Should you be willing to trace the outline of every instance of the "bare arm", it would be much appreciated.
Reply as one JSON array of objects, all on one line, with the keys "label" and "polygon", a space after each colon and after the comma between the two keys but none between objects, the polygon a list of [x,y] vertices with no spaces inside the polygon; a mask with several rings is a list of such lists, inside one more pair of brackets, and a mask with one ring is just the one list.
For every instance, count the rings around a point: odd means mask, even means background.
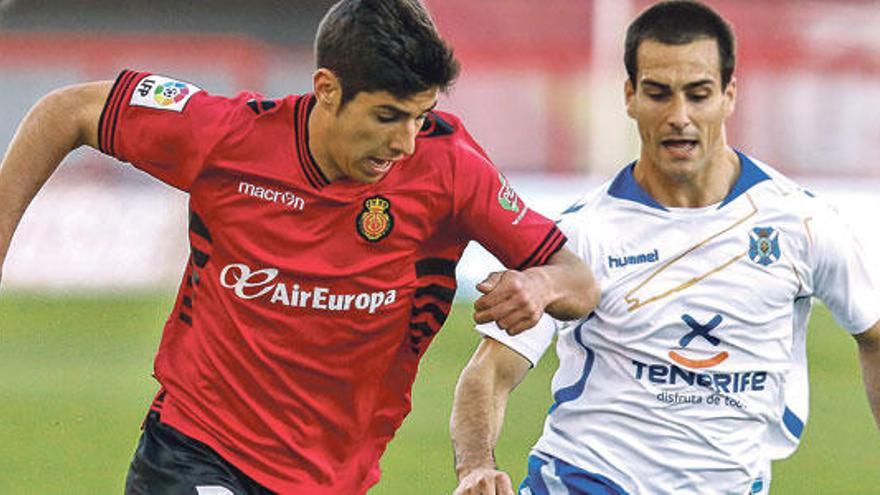
[{"label": "bare arm", "polygon": [[82,145],[98,148],[98,128],[101,111],[112,86],[112,82],[97,82],[59,89],[45,96],[35,104],[21,123],[0,165],[0,277],[2,277],[2,267],[14,232],[27,207],[43,185],[70,151]]},{"label": "bare arm", "polygon": [[513,270],[493,273],[484,281],[477,285],[477,289],[484,293],[475,303],[474,319],[478,324],[495,321],[499,327],[514,335],[534,326],[545,311],[558,320],[574,320],[584,316],[594,309],[599,299],[599,289],[591,272],[579,257],[564,248],[552,256],[546,265],[530,268],[521,272]]},{"label": "bare arm", "polygon": [[493,452],[503,423],[507,400],[512,389],[520,383],[530,368],[530,362],[519,354],[493,339],[485,337],[461,375],[455,393],[450,425],[450,429],[455,455],[455,467],[460,483],[454,495],[513,495],[512,483],[508,475],[496,469]]},{"label": "bare arm", "polygon": [[863,381],[866,389],[868,400],[878,428],[880,428],[880,320],[867,331],[861,334],[855,335],[858,346],[858,350],[862,373]]}]

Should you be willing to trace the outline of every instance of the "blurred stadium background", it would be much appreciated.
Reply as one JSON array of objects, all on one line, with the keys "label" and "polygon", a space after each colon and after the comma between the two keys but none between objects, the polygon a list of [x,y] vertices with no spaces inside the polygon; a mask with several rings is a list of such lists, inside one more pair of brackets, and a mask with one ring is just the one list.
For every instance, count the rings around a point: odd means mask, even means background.
[{"label": "blurred stadium background", "polygon": [[[31,206],[20,227],[5,264],[0,303],[0,493],[119,493],[140,420],[155,386],[148,374],[161,326],[186,255],[186,197],[127,166],[84,149],[70,156]],[[456,49],[465,71],[440,108],[457,112],[522,195],[539,211],[553,217],[585,190],[604,181],[638,154],[637,135],[623,108],[622,42],[626,23],[649,1],[639,0],[427,0],[440,29]],[[273,97],[309,91],[313,64],[311,41],[318,22],[331,0],[204,0],[200,1],[0,0],[0,141],[4,149],[30,105],[51,89],[82,81],[114,78],[122,68],[145,69],[184,79],[216,93],[231,95],[244,88]],[[733,22],[739,38],[738,107],[728,127],[731,144],[770,163],[835,203],[864,235],[869,254],[880,252],[876,215],[880,208],[880,169],[875,158],[880,136],[880,0],[718,0],[709,2]],[[774,493],[880,493],[880,443],[861,390],[853,344],[820,307],[814,318],[811,340],[813,414],[800,452],[775,468]],[[455,487],[446,428],[454,380],[477,342],[468,322],[472,283],[497,265],[483,250],[470,249],[459,269],[461,302],[424,363],[415,394],[415,411],[389,449],[377,494],[448,493]],[[497,458],[519,480],[528,446],[538,436],[549,398],[550,358],[516,392]]]}]

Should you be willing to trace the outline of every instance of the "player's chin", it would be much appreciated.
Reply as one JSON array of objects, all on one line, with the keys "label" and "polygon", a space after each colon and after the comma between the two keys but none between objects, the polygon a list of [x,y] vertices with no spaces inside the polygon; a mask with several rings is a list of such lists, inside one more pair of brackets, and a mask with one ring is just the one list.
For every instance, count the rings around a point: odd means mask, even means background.
[{"label": "player's chin", "polygon": [[357,177],[357,181],[362,183],[369,184],[375,183],[381,180],[387,173],[377,174],[362,173]]},{"label": "player's chin", "polygon": [[703,167],[703,161],[692,158],[688,159],[675,158],[677,159],[666,159],[661,162],[661,167],[668,178],[677,181],[687,181],[693,178]]},{"label": "player's chin", "polygon": [[371,167],[365,168],[367,169],[362,169],[359,174],[358,181],[365,183],[373,183],[377,182],[387,175],[391,167],[387,167],[386,169],[380,171],[375,169]]}]

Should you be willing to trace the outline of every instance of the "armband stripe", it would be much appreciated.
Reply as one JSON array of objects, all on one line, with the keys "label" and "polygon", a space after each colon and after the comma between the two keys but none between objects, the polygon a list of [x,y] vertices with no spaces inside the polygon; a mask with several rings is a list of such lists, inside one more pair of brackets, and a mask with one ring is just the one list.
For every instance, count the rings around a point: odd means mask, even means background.
[{"label": "armband stripe", "polygon": [[141,74],[136,72],[125,70],[120,76],[111,91],[111,95],[109,103],[105,109],[107,113],[103,131],[104,139],[102,151],[111,156],[116,156],[116,142],[115,138],[117,129],[117,125],[124,106],[123,104],[125,97],[134,81]]},{"label": "armband stripe", "polygon": [[126,73],[126,71],[121,71],[114,82],[102,109],[99,120],[98,129],[98,147],[101,152],[107,153],[107,149],[105,139],[106,129],[105,129],[108,111],[112,105],[112,101],[116,98],[116,93],[115,91],[121,79]]},{"label": "armband stripe", "polygon": [[116,136],[118,128],[118,122],[131,92],[133,92],[135,83],[142,78],[148,75],[145,73],[130,71],[130,76],[123,81],[123,85],[119,89],[119,100],[115,107],[110,130],[110,148],[115,157],[117,152],[116,147]]},{"label": "armband stripe", "polygon": [[123,70],[117,77],[107,98],[99,120],[99,150],[107,154],[111,154],[112,143],[109,138],[111,127],[111,123],[120,99],[120,90],[124,85],[124,80],[130,77],[131,72],[127,70]]},{"label": "armband stripe", "polygon": [[452,260],[440,258],[425,258],[416,262],[415,266],[417,279],[428,276],[437,275],[455,279],[455,274],[456,262]]},{"label": "armband stripe", "polygon": [[202,220],[199,215],[194,212],[190,212],[190,230],[194,233],[200,236],[206,240],[210,243],[214,242],[213,241],[210,232]]},{"label": "armband stripe", "polygon": [[422,306],[413,307],[411,314],[413,318],[425,313],[430,314],[438,324],[442,325],[448,317],[448,311],[443,311],[437,304],[429,303]]},{"label": "armband stripe", "polygon": [[557,229],[556,235],[554,235],[554,239],[547,247],[547,248],[538,261],[537,265],[542,265],[546,264],[550,257],[560,250],[565,244],[567,240],[566,236],[562,232]]},{"label": "armband stripe", "polygon": [[542,265],[563,246],[567,239],[558,228],[554,225],[539,245],[526,260],[517,267],[517,270],[523,270],[530,267]]},{"label": "armband stripe", "polygon": [[409,323],[409,328],[420,333],[425,337],[431,337],[439,330],[424,322]]},{"label": "armband stripe", "polygon": [[193,259],[193,261],[198,268],[204,268],[207,263],[209,259],[209,255],[206,253],[194,247],[191,248]]},{"label": "armband stripe", "polygon": [[452,303],[454,298],[455,289],[435,284],[427,286],[418,288],[415,292],[414,298],[418,299],[423,296],[430,296],[447,303]]}]

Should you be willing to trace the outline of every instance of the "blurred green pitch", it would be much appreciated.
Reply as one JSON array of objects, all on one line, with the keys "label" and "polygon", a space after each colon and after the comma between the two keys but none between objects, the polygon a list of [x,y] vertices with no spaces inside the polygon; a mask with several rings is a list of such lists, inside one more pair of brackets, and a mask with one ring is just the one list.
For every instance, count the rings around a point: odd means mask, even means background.
[{"label": "blurred green pitch", "polygon": [[[32,295],[3,292],[0,296],[0,494],[121,494],[125,473],[139,434],[138,428],[157,386],[149,375],[161,328],[172,301],[170,295],[138,294],[88,297]],[[870,415],[859,376],[854,341],[837,328],[823,307],[814,312],[810,335],[811,399],[812,413],[800,450],[790,459],[774,465],[773,494],[880,494],[880,438]],[[479,340],[470,328],[470,305],[459,304],[423,361],[414,393],[414,410],[390,446],[382,462],[383,478],[370,495],[436,494],[451,493],[455,485],[448,431],[448,419],[455,380]],[[528,449],[541,431],[544,413],[550,404],[549,379],[556,362],[551,352],[518,388],[511,399],[497,457],[499,465],[510,472],[516,485],[522,479]]]}]

